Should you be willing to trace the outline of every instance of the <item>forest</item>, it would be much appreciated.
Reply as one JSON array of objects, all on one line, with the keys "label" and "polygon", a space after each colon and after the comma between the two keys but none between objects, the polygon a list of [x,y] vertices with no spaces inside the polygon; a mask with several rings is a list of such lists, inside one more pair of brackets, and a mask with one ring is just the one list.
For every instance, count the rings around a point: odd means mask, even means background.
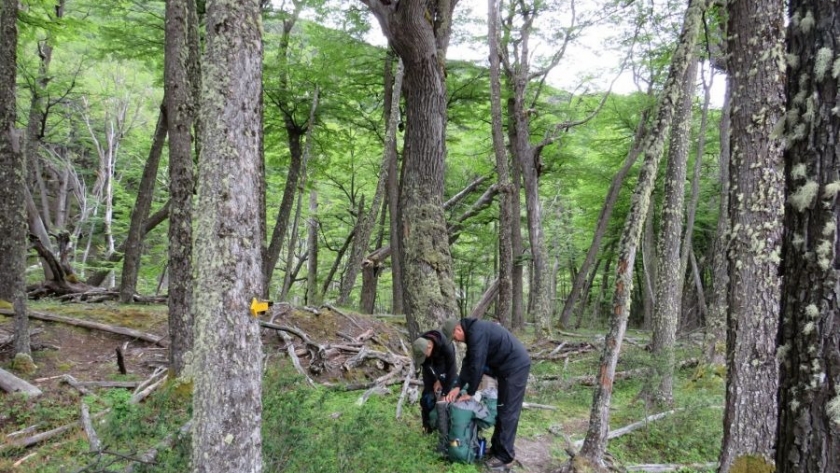
[{"label": "forest", "polygon": [[457,473],[482,471],[480,464],[451,463],[435,452],[435,438],[422,434],[418,396],[423,384],[412,359],[411,342],[451,318],[477,318],[503,325],[525,344],[532,362],[512,471],[840,472],[840,283],[838,105],[840,67],[838,7],[828,0],[635,1],[609,0],[112,0],[0,0],[0,471],[87,472],[435,471]]}]

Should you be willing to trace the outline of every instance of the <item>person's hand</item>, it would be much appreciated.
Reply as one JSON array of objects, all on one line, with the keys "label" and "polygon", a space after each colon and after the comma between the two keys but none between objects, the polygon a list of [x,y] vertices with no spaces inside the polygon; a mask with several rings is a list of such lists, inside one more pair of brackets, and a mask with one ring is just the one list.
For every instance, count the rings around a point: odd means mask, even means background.
[{"label": "person's hand", "polygon": [[460,392],[460,388],[458,387],[454,387],[453,389],[448,392],[444,399],[447,402],[451,402],[455,401],[457,397]]},{"label": "person's hand", "polygon": [[437,392],[442,390],[442,386],[439,380],[436,380],[433,386],[433,391],[436,392]]},{"label": "person's hand", "polygon": [[462,394],[457,400],[457,402],[464,401],[466,401],[472,399],[472,395],[471,397],[470,395],[465,393],[466,394]]}]

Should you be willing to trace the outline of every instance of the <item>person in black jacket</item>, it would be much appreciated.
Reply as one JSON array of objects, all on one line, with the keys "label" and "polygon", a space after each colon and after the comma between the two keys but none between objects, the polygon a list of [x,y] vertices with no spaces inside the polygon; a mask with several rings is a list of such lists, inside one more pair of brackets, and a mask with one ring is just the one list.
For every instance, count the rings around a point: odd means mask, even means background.
[{"label": "person in black jacket", "polygon": [[446,320],[441,331],[448,340],[455,340],[466,344],[467,350],[456,385],[452,387],[445,399],[451,401],[468,399],[475,394],[483,374],[487,373],[498,380],[498,409],[494,432],[491,439],[490,456],[486,466],[492,470],[508,470],[515,458],[514,443],[531,363],[530,358],[523,344],[505,328],[496,323],[470,318]]},{"label": "person in black jacket", "polygon": [[413,352],[415,368],[422,369],[423,389],[420,402],[423,425],[424,430],[428,433],[434,431],[437,427],[430,424],[429,415],[434,408],[438,397],[448,393],[456,380],[457,372],[454,347],[453,343],[445,338],[443,333],[437,330],[431,330],[424,333],[413,342]]}]

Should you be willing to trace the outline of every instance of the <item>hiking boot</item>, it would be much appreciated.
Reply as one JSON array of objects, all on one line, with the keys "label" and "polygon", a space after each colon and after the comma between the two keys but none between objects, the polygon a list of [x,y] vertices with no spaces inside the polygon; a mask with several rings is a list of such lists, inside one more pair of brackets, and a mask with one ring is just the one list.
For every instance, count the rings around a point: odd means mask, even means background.
[{"label": "hiking boot", "polygon": [[507,463],[497,457],[493,457],[485,462],[484,466],[487,471],[496,472],[509,472],[514,462]]}]

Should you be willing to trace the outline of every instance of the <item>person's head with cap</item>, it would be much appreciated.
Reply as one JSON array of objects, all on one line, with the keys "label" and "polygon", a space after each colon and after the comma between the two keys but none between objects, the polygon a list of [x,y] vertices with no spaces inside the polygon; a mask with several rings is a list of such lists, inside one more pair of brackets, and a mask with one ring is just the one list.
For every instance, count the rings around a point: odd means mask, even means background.
[{"label": "person's head with cap", "polygon": [[446,320],[444,323],[441,330],[445,338],[449,341],[455,341],[464,342],[465,340],[463,330],[460,319],[454,318]]},{"label": "person's head with cap", "polygon": [[419,369],[425,361],[427,357],[431,355],[434,345],[433,341],[423,337],[418,337],[413,343],[413,360],[416,369]]}]

